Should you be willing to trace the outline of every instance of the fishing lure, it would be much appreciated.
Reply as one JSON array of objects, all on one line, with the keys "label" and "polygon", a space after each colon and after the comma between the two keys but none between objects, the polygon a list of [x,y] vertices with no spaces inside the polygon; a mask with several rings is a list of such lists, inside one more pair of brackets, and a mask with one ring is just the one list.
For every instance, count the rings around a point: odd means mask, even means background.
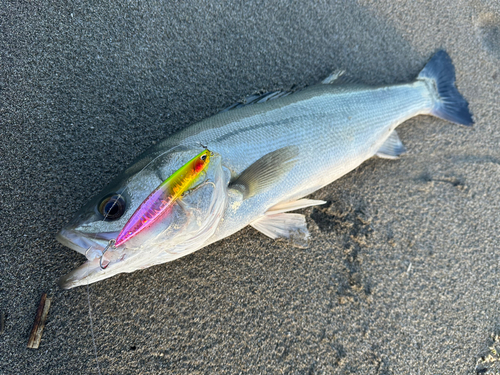
[{"label": "fishing lure", "polygon": [[115,247],[122,245],[145,229],[150,227],[158,220],[167,215],[173,205],[192,185],[209,164],[211,152],[209,150],[205,150],[199,154],[188,162],[169,177],[163,182],[144,200],[125,225],[117,237],[114,244]]}]

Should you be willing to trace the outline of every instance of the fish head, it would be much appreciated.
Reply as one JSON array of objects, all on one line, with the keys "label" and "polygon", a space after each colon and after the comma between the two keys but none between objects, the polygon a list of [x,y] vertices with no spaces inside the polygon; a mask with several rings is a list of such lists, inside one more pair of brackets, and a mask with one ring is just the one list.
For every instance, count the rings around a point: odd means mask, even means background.
[{"label": "fish head", "polygon": [[200,152],[199,148],[187,147],[178,147],[168,151],[155,150],[138,158],[132,166],[126,170],[86,204],[76,213],[67,226],[58,233],[57,240],[64,245],[86,256],[87,260],[84,264],[60,279],[59,285],[66,289],[99,281],[113,276],[119,273],[131,272],[178,258],[203,247],[214,233],[227,205],[227,190],[230,174],[222,165],[220,155],[212,153],[206,158],[203,170],[189,189],[172,204],[168,212],[149,227],[119,246],[114,246],[113,242],[125,225],[142,203],[159,185]]}]

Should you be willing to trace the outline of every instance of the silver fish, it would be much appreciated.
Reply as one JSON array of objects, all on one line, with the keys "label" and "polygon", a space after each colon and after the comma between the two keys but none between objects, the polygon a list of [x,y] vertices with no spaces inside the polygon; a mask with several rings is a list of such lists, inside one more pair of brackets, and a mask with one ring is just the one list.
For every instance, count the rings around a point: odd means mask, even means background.
[{"label": "silver fish", "polygon": [[[334,75],[319,84],[288,95],[279,92],[252,99],[253,105],[238,105],[193,125],[158,144],[140,157],[116,179],[81,209],[57,237],[61,243],[85,255],[88,262],[60,279],[60,287],[70,288],[95,282],[123,272],[128,272],[177,259],[226,237],[249,225],[272,238],[288,238],[296,244],[305,246],[309,235],[304,216],[289,211],[325,203],[304,197],[341,177],[375,155],[384,158],[396,158],[406,151],[395,130],[398,125],[417,115],[433,115],[455,123],[469,126],[474,123],[466,101],[456,89],[454,67],[446,51],[438,51],[412,83],[387,86],[371,87],[365,85],[344,83]],[[203,178],[179,200],[168,217],[121,246],[109,248],[108,243],[115,238],[136,209],[159,184],[206,147],[214,154]],[[104,257],[108,267],[101,267]]]}]

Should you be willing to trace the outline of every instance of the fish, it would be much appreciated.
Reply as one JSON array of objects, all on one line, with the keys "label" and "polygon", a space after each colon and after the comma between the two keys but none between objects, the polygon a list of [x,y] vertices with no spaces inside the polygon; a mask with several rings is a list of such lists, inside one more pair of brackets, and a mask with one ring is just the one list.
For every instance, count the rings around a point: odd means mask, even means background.
[{"label": "fish", "polygon": [[[300,247],[306,247],[310,236],[305,216],[291,211],[327,203],[321,200],[307,198],[310,194],[345,175],[373,156],[397,160],[406,150],[395,129],[406,120],[419,115],[431,115],[463,126],[472,126],[474,121],[467,102],[455,86],[455,68],[447,52],[441,49],[435,53],[414,81],[405,84],[370,86],[333,74],[320,83],[291,93],[280,91],[250,97],[243,103],[238,103],[215,115],[192,125],[160,142],[140,156],[121,174],[79,210],[56,237],[60,243],[86,256],[86,262],[59,280],[59,286],[67,289],[100,281],[121,273],[126,273],[175,260],[229,236],[249,225],[270,238],[283,238]],[[107,268],[100,267],[100,262],[109,240],[116,238],[140,206],[161,183],[205,148],[210,150],[211,158],[199,182],[188,189],[171,206],[169,214],[118,246],[106,251]]]}]

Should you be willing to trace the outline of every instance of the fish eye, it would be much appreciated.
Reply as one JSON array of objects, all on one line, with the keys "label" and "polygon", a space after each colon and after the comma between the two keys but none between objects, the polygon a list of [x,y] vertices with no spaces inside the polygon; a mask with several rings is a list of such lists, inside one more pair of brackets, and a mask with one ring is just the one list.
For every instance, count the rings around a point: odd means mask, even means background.
[{"label": "fish eye", "polygon": [[99,204],[98,209],[99,213],[103,216],[106,221],[111,221],[119,219],[123,215],[125,211],[126,205],[125,200],[123,196],[119,194],[110,194],[103,198]]},{"label": "fish eye", "polygon": [[205,161],[207,157],[207,156],[208,155],[204,154],[199,158],[203,161]]}]

